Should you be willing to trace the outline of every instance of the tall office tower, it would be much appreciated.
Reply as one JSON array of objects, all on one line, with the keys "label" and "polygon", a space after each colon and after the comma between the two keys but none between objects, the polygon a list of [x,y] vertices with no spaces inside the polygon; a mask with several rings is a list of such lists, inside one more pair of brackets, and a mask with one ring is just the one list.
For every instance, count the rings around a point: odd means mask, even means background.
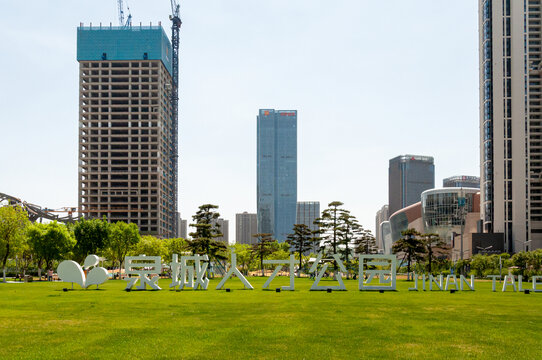
[{"label": "tall office tower", "polygon": [[256,242],[256,238],[253,237],[253,235],[258,233],[257,224],[257,214],[245,212],[236,214],[236,244],[253,244]]},{"label": "tall office tower", "polygon": [[257,119],[257,199],[258,233],[271,233],[278,241],[283,242],[291,231],[296,220],[297,184],[297,110],[279,110],[266,109],[260,110]]},{"label": "tall office tower", "polygon": [[215,223],[219,226],[219,230],[222,232],[223,236],[215,238],[214,240],[221,241],[225,243],[227,246],[229,243],[229,220],[226,220],[222,218],[218,218]]},{"label": "tall office tower", "polygon": [[381,223],[389,220],[389,207],[388,205],[384,205],[376,214],[375,219],[375,235],[376,241],[378,248],[383,250],[384,248],[382,233],[381,228]]},{"label": "tall office tower", "polygon": [[401,209],[420,201],[422,192],[426,190],[434,188],[435,183],[434,168],[434,161],[433,157],[412,155],[402,155],[394,158],[389,161],[389,216]]},{"label": "tall office tower", "polygon": [[541,0],[535,0],[492,0],[479,0],[480,122],[481,210],[484,232],[504,233],[506,250],[514,252],[542,248],[542,120],[541,105],[542,93],[541,72],[542,39],[541,22]]},{"label": "tall office tower", "polygon": [[174,179],[172,116],[170,97],[172,83],[171,70],[171,45],[161,26],[107,27],[85,27],[81,25],[77,31],[77,59],[79,63],[79,209],[90,218],[106,217],[108,221],[123,221],[137,224],[142,234],[150,234],[163,238],[177,236],[175,200],[176,194]]},{"label": "tall office tower", "polygon": [[443,181],[443,187],[459,187],[476,188],[480,188],[480,178],[476,176],[451,176],[453,177],[444,178]]}]

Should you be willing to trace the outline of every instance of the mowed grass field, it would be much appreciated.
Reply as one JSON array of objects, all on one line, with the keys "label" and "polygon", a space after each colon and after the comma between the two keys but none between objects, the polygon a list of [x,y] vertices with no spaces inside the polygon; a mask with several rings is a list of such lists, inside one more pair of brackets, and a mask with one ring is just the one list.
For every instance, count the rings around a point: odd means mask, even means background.
[{"label": "mowed grass field", "polygon": [[[74,291],[62,292],[70,284],[44,282],[21,284],[0,284],[0,359],[277,359],[324,359],[347,358],[390,359],[463,359],[467,358],[494,359],[542,359],[542,293],[533,294],[492,292],[490,282],[476,281],[476,292],[411,292],[407,290],[412,284],[399,279],[397,292],[358,292],[357,281],[346,280],[347,292],[310,292],[311,279],[296,279],[296,292],[279,292],[261,290],[266,278],[250,277],[250,281],[256,290],[244,290],[239,279],[230,279],[226,284],[233,292],[214,290],[219,280],[212,280],[207,291],[169,291],[170,280],[160,280],[161,291],[124,291],[125,281],[109,281],[97,290],[81,290],[76,284]],[[287,284],[288,278],[274,279],[271,289]]]}]

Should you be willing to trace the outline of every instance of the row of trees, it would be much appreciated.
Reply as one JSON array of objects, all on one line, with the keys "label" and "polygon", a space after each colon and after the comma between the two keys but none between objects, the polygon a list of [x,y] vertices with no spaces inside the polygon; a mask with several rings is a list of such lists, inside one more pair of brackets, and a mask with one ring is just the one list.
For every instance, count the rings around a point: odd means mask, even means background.
[{"label": "row of trees", "polygon": [[[112,223],[100,219],[82,220],[75,223],[66,225],[54,222],[46,224],[30,223],[27,215],[19,206],[5,206],[0,208],[0,257],[5,282],[8,259],[15,259],[16,270],[24,274],[32,267],[37,268],[40,277],[42,268],[53,269],[54,263],[68,258],[81,263],[88,254],[96,254],[106,258],[111,265],[122,269],[123,261],[126,255],[137,255],[160,256],[168,263],[174,253],[208,254],[209,258],[217,263],[228,259],[227,244],[215,239],[222,236],[218,222],[218,206],[210,204],[203,204],[192,218],[194,231],[190,234],[192,240],[178,238],[162,240],[152,236],[141,236],[136,225],[122,222]],[[296,254],[299,261],[299,269],[306,267],[308,258],[321,250],[327,255],[341,254],[347,265],[353,265],[353,253],[376,253],[375,240],[371,233],[363,228],[348,210],[341,208],[342,202],[332,202],[315,223],[319,226],[317,231],[311,231],[306,224],[295,224],[286,243],[279,244],[270,234],[255,234],[256,243],[250,246],[236,245],[238,261],[247,272],[254,269],[256,260],[263,275],[263,259],[286,259],[290,253]]]},{"label": "row of trees", "polygon": [[474,275],[478,277],[485,277],[488,275],[506,275],[509,271],[515,275],[522,275],[525,280],[527,280],[533,276],[542,275],[542,249],[537,249],[537,250],[525,252],[524,251],[516,253],[511,256],[507,253],[501,254],[495,254],[489,255],[477,254],[467,261],[466,264]]},{"label": "row of trees", "polygon": [[[319,252],[323,252],[327,257],[336,254],[340,254],[348,268],[353,268],[355,261],[353,255],[357,253],[377,253],[375,237],[369,231],[364,229],[350,212],[342,207],[343,202],[335,201],[328,204],[328,208],[324,210],[319,218],[315,220],[316,230],[312,230],[305,224],[295,224],[291,234],[287,235],[286,250],[290,253],[294,253],[299,261],[297,276],[301,276],[301,270],[307,267],[307,254],[314,256]],[[263,277],[263,260],[272,254],[274,241],[271,234],[254,234],[258,241],[251,247],[251,253],[258,257]],[[333,269],[337,270],[337,264],[334,263]]]},{"label": "row of trees", "polygon": [[525,280],[536,275],[542,275],[542,249],[526,252],[518,252],[511,256],[507,253],[490,255],[478,254],[469,259],[459,260],[454,263],[450,260],[451,248],[436,234],[421,234],[412,228],[402,232],[402,237],[393,244],[393,252],[402,255],[402,263],[406,263],[406,270],[409,275],[412,270],[417,272],[438,273],[450,273],[452,269],[461,274],[471,274],[482,279],[488,275],[506,275],[509,271],[515,275],[522,275]]},{"label": "row of trees", "polygon": [[407,274],[411,273],[412,263],[423,264],[422,271],[432,273],[436,270],[434,264],[442,264],[444,260],[449,259],[451,250],[450,246],[443,241],[438,234],[422,234],[414,229],[408,229],[402,232],[402,237],[393,244],[392,251],[395,253],[403,256],[401,263],[406,262],[407,268]]},{"label": "row of trees", "polygon": [[135,224],[128,224],[121,222],[110,224],[103,220],[82,220],[74,224],[64,224],[53,222],[45,224],[30,222],[26,213],[20,206],[5,206],[0,208],[0,257],[2,262],[3,276],[3,281],[6,282],[6,267],[9,259],[15,259],[15,267],[24,275],[32,265],[37,267],[40,278],[42,268],[52,269],[54,262],[66,259],[73,259],[81,263],[88,254],[98,254],[106,256],[114,262],[121,264],[124,257],[141,239],[138,228]]}]

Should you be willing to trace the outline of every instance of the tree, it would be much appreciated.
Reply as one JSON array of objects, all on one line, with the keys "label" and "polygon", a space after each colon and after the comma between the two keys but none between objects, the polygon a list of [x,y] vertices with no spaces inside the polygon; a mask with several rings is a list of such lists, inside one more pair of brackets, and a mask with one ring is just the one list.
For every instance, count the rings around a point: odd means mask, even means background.
[{"label": "tree", "polygon": [[252,235],[258,239],[258,242],[252,245],[251,249],[251,253],[256,257],[260,259],[260,268],[262,272],[262,276],[264,276],[263,260],[267,256],[272,253],[272,248],[273,240],[270,233],[260,233]]},{"label": "tree", "polygon": [[451,248],[446,242],[442,240],[438,234],[425,234],[421,235],[426,252],[426,257],[428,264],[428,272],[432,274],[432,266],[433,258],[440,258],[444,257],[447,258],[450,252]]},{"label": "tree", "polygon": [[331,246],[333,254],[337,254],[338,238],[339,229],[341,225],[340,215],[346,210],[338,208],[344,204],[339,201],[334,201],[328,204],[328,209],[323,210],[321,217],[315,220],[315,224],[319,226],[323,234],[324,244]]},{"label": "tree", "polygon": [[110,234],[107,246],[107,251],[113,263],[118,262],[119,266],[119,278],[122,274],[122,265],[126,256],[141,239],[137,225],[133,223],[128,224],[124,222],[117,222],[110,225]]},{"label": "tree", "polygon": [[488,256],[481,254],[476,254],[471,258],[470,265],[471,270],[474,271],[475,275],[480,278],[481,278],[485,275],[484,272],[491,269],[492,265],[489,256]]},{"label": "tree", "polygon": [[140,255],[155,256],[159,256],[163,259],[167,258],[168,253],[165,240],[159,239],[150,235],[146,235],[141,237],[140,241],[134,245],[130,253],[135,256]]},{"label": "tree", "polygon": [[[32,250],[26,237],[25,240],[21,247],[18,248],[15,253],[16,257],[17,271],[23,276],[25,276],[28,269],[33,262],[33,257]],[[22,269],[22,274],[20,273]]]},{"label": "tree", "polygon": [[191,248],[194,253],[206,254],[211,258],[216,258],[216,254],[221,258],[226,258],[225,253],[227,249],[226,245],[215,240],[215,238],[223,236],[220,230],[220,227],[217,221],[220,215],[215,209],[219,209],[217,205],[205,204],[200,206],[196,214],[192,216],[194,223],[189,225],[197,230],[189,235],[194,239],[191,243]]},{"label": "tree", "polygon": [[182,238],[172,238],[164,240],[164,244],[166,251],[166,261],[171,262],[172,260],[172,256],[173,254],[182,255],[182,253],[187,252],[190,250],[188,241]]},{"label": "tree", "polygon": [[253,255],[251,251],[250,250],[250,245],[246,244],[237,244],[233,245],[235,252],[237,256],[237,262],[240,267],[241,267],[241,271],[246,275],[248,275],[248,273],[250,266],[253,261]]},{"label": "tree", "polygon": [[106,220],[94,219],[89,220],[83,219],[75,224],[73,228],[74,235],[77,242],[73,250],[75,258],[79,262],[83,261],[85,257],[91,254],[96,254],[105,247],[108,242],[110,229],[109,228],[109,224]]},{"label": "tree", "polygon": [[287,242],[290,247],[290,251],[299,255],[299,262],[298,277],[300,277],[301,270],[302,266],[302,257],[305,252],[311,249],[312,245],[313,233],[307,225],[303,224],[295,224],[293,228],[293,233],[287,236]]},{"label": "tree", "polygon": [[423,241],[420,237],[420,233],[413,229],[407,229],[401,233],[402,237],[393,244],[392,251],[395,253],[404,253],[403,262],[406,258],[407,262],[407,273],[409,277],[410,275],[411,266],[414,261],[418,261],[422,260],[425,253],[425,247]]},{"label": "tree", "polygon": [[56,221],[46,224],[34,224],[29,227],[28,232],[28,237],[31,247],[38,258],[43,259],[45,262],[46,269],[51,270],[53,265],[53,261],[61,260],[69,256],[76,242],[72,234],[65,225],[57,223]]},{"label": "tree", "polygon": [[527,268],[528,263],[529,259],[529,254],[526,252],[522,251],[513,255],[511,259],[512,260],[512,264],[518,268],[518,274],[524,276],[525,278],[525,271]]},{"label": "tree", "polygon": [[25,241],[24,232],[29,223],[27,213],[19,206],[8,206],[0,207],[0,257],[2,262],[3,272],[3,282],[6,282],[6,264],[9,257],[19,248],[23,246]]},{"label": "tree", "polygon": [[356,246],[355,251],[358,254],[374,254],[377,252],[376,247],[376,240],[370,230],[361,229],[359,236],[354,242]]}]

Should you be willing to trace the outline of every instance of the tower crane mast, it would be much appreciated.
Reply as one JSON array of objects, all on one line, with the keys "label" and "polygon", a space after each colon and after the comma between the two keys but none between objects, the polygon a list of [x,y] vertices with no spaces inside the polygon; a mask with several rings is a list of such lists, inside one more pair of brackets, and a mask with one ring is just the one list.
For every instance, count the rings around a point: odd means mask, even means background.
[{"label": "tower crane mast", "polygon": [[172,197],[175,212],[173,215],[174,232],[176,232],[178,227],[178,219],[177,215],[178,209],[178,140],[178,96],[179,74],[179,54],[180,30],[182,23],[180,16],[180,3],[176,0],[170,0],[172,13],[169,17],[172,23],[172,33],[171,37],[172,49],[172,82],[170,99],[172,110],[172,133],[171,137],[172,147],[172,152],[171,156],[173,175],[173,192]]}]

